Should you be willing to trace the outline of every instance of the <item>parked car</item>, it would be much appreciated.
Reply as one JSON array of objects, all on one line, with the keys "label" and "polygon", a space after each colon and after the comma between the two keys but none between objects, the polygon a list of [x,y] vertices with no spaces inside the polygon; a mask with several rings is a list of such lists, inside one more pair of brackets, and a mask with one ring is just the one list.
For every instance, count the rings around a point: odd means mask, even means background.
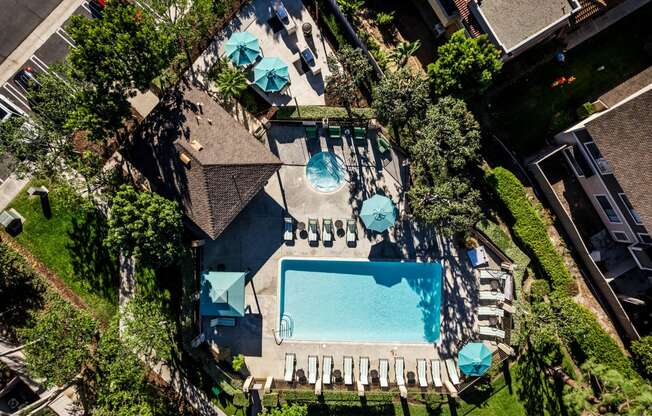
[{"label": "parked car", "polygon": [[40,87],[40,83],[37,78],[34,72],[33,68],[28,66],[17,72],[14,77],[14,81],[23,89],[27,91],[31,88],[36,88]]},{"label": "parked car", "polygon": [[91,0],[89,3],[89,7],[93,16],[94,17],[98,18],[102,16],[103,9],[105,8],[105,0]]}]

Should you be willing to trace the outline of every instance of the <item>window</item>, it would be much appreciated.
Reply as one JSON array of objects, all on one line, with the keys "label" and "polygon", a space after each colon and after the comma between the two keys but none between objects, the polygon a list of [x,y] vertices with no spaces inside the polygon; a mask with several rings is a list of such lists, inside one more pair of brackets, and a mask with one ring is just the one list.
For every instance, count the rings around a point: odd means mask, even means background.
[{"label": "window", "polygon": [[635,223],[639,225],[643,225],[639,214],[634,208],[624,193],[620,193],[619,196],[621,199],[623,203],[628,210]]},{"label": "window", "polygon": [[614,209],[606,195],[594,195],[598,203],[601,207],[609,222],[617,224],[622,223],[620,218]]},{"label": "window", "polygon": [[567,160],[571,166],[576,176],[584,178],[585,174],[583,170],[575,156],[574,147],[569,147],[564,149],[563,150],[564,154]]},{"label": "window", "polygon": [[604,175],[608,174],[612,174],[612,170],[607,161],[601,154],[598,148],[593,141],[584,143],[584,145],[589,154],[594,161],[600,173]]},{"label": "window", "polygon": [[652,270],[652,246],[643,246],[639,245],[633,245],[628,247],[635,260],[639,267],[643,270]]},{"label": "window", "polygon": [[622,242],[630,242],[630,241],[627,234],[625,232],[619,231],[614,231],[612,234],[615,241]]},{"label": "window", "polygon": [[652,238],[649,234],[643,233],[638,233],[639,239],[643,244],[652,245]]}]

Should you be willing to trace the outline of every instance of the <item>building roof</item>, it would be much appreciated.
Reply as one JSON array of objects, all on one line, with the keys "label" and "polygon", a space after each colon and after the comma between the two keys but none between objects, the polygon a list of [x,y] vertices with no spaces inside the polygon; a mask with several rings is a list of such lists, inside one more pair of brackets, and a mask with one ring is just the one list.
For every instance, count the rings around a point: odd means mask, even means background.
[{"label": "building roof", "polygon": [[453,0],[460,16],[460,20],[464,25],[467,30],[471,35],[471,36],[476,37],[482,34],[482,32],[475,17],[471,12],[469,8],[469,2],[473,0]]},{"label": "building roof", "polygon": [[281,161],[206,93],[194,87],[181,86],[167,94],[136,132],[130,159],[157,189],[161,193],[180,202],[188,218],[212,240],[220,235],[237,215],[265,185],[268,180],[281,166]]},{"label": "building roof", "polygon": [[244,302],[245,296],[244,291],[246,272],[221,272],[211,271],[202,273],[201,277],[200,306],[200,316],[207,316],[241,317],[244,316]]},{"label": "building roof", "polygon": [[651,84],[652,84],[652,66],[651,66],[628,79],[599,97],[599,99],[606,107],[611,108]]},{"label": "building roof", "polygon": [[616,178],[633,206],[639,214],[647,230],[652,230],[652,168],[652,159],[650,155],[652,144],[652,89],[603,113],[586,123],[586,127],[602,154],[607,160]]},{"label": "building roof", "polygon": [[569,17],[573,9],[573,5],[567,0],[471,0],[471,9],[483,30],[507,51],[513,50],[517,45],[540,32],[561,19]]}]

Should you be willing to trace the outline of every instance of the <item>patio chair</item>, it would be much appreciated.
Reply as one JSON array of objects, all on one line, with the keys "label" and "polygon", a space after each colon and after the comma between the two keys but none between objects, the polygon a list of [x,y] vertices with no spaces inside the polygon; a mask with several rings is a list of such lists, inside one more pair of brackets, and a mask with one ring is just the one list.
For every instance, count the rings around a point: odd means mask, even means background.
[{"label": "patio chair", "polygon": [[459,374],[457,369],[457,365],[454,359],[446,359],[445,362],[450,381],[454,385],[459,385],[460,383]]},{"label": "patio chair", "polygon": [[324,242],[332,242],[333,238],[333,226],[332,219],[324,219],[322,220],[323,232],[323,238],[322,238]]},{"label": "patio chair", "polygon": [[503,339],[505,338],[505,331],[498,328],[486,326],[480,326],[479,329],[479,334],[481,335],[498,338],[502,340]]},{"label": "patio chair", "polygon": [[380,359],[379,362],[379,380],[381,388],[387,388],[388,386],[388,381],[389,363],[387,359]]},{"label": "patio chair", "polygon": [[503,317],[504,315],[504,310],[500,308],[493,306],[480,306],[478,309],[478,315],[481,316]]},{"label": "patio chair", "polygon": [[359,373],[359,380],[362,385],[368,385],[369,383],[368,379],[369,369],[369,358],[367,357],[360,357]]},{"label": "patio chair", "polygon": [[431,362],[431,374],[433,382],[434,387],[442,387],[443,385],[441,377],[441,362],[438,360],[432,359]]},{"label": "patio chair", "polygon": [[404,366],[404,359],[401,357],[397,357],[395,360],[395,370],[396,384],[399,386],[405,385]]},{"label": "patio chair", "polygon": [[341,127],[339,126],[329,126],[328,128],[329,138],[334,139],[340,139],[342,135]]},{"label": "patio chair", "polygon": [[286,353],[285,358],[285,364],[284,381],[289,382],[287,383],[292,383],[294,378],[294,368],[296,359],[296,355],[293,353]]},{"label": "patio chair", "polygon": [[353,358],[350,356],[345,356],[343,365],[344,369],[344,381],[345,385],[352,385],[353,381]]},{"label": "patio chair", "polygon": [[481,270],[480,271],[480,280],[500,280],[504,281],[505,280],[509,277],[509,273],[506,272],[501,270],[493,270],[483,269]]},{"label": "patio chair", "polygon": [[317,375],[317,357],[313,355],[312,355],[308,357],[308,380],[309,384],[314,384],[316,383]]},{"label": "patio chair", "polygon": [[285,224],[284,239],[286,242],[293,241],[294,237],[294,224],[293,219],[289,217],[285,217],[284,224]]},{"label": "patio chair", "polygon": [[348,244],[352,244],[356,242],[357,236],[357,231],[356,220],[354,219],[348,219],[347,222],[346,236],[347,242]]},{"label": "patio chair", "polygon": [[427,363],[425,359],[417,359],[417,370],[419,385],[422,388],[426,388],[428,385],[426,372],[427,374]]},{"label": "patio chair", "polygon": [[362,127],[354,127],[354,140],[362,143],[366,142],[366,128]]},{"label": "patio chair", "polygon": [[378,131],[377,138],[378,149],[381,154],[385,153],[391,149],[391,145],[387,139],[379,132]]},{"label": "patio chair", "polygon": [[323,356],[322,382],[326,385],[330,385],[331,384],[332,366],[332,356]]},{"label": "patio chair", "polygon": [[488,291],[480,291],[478,296],[479,300],[486,300],[503,302],[505,299],[504,294],[500,292]]},{"label": "patio chair", "polygon": [[309,219],[308,224],[308,241],[311,242],[317,242],[318,240],[318,220],[316,219]]},{"label": "patio chair", "polygon": [[305,132],[307,140],[318,140],[319,138],[318,131],[318,127],[316,126],[305,126]]}]

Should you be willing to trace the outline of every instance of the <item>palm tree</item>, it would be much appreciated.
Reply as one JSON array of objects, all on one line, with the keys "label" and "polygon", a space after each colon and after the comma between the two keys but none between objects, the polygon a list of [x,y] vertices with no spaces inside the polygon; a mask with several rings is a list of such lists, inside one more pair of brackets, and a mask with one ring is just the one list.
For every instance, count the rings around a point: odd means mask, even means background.
[{"label": "palm tree", "polygon": [[413,56],[420,47],[421,45],[421,40],[417,40],[413,42],[406,41],[399,43],[390,53],[389,57],[397,66],[401,66],[405,64],[410,56]]},{"label": "palm tree", "polygon": [[234,98],[238,98],[247,87],[247,81],[243,72],[237,68],[231,67],[227,67],[222,70],[217,77],[216,84],[219,93],[225,101],[229,101]]}]

